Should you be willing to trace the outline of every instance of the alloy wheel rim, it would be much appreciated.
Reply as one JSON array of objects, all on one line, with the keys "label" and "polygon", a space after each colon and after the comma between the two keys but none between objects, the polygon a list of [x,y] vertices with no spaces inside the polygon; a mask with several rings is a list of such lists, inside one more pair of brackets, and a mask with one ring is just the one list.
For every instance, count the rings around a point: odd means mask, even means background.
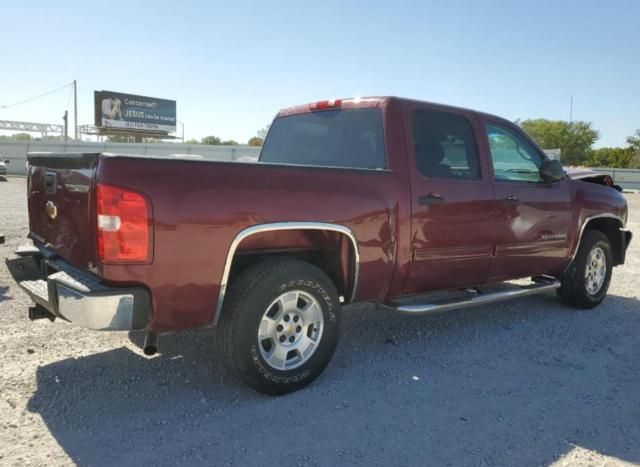
[{"label": "alloy wheel rim", "polygon": [[594,247],[591,251],[587,260],[585,271],[585,284],[587,291],[590,295],[595,295],[601,290],[605,280],[607,270],[606,257],[604,251],[601,247]]},{"label": "alloy wheel rim", "polygon": [[258,345],[262,357],[268,365],[277,370],[284,371],[292,370],[306,363],[315,352],[321,340],[324,327],[324,316],[319,301],[309,293],[299,290],[293,290],[284,293],[277,297],[267,308],[262,317],[258,330]]}]

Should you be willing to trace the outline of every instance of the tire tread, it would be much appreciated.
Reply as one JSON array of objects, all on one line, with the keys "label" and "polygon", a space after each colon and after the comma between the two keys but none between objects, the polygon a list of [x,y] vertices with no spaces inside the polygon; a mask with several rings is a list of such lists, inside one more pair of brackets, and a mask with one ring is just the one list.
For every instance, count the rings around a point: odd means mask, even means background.
[{"label": "tire tread", "polygon": [[[561,286],[557,291],[559,298],[566,304],[572,307],[580,309],[588,309],[593,308],[599,304],[604,298],[610,282],[612,265],[611,246],[607,236],[601,231],[589,229],[585,231],[577,252],[573,260],[567,268],[560,276]],[[588,294],[585,287],[584,280],[583,264],[586,260],[586,256],[597,243],[603,243],[606,248],[608,270],[606,279],[602,289],[603,293],[599,292],[597,297],[593,297]]]},{"label": "tire tread", "polygon": [[[229,288],[221,312],[222,314],[214,332],[214,344],[216,354],[224,358],[225,364],[236,379],[246,382],[242,371],[234,354],[234,331],[237,321],[242,318],[240,311],[246,306],[246,302],[251,299],[255,288],[270,277],[294,268],[303,267],[308,271],[312,271],[324,277],[332,287],[330,293],[337,297],[337,293],[331,282],[322,270],[314,265],[295,258],[282,258],[266,260],[250,267],[239,275]],[[258,391],[274,395],[286,393],[291,391],[284,388],[267,387],[266,385]]]}]

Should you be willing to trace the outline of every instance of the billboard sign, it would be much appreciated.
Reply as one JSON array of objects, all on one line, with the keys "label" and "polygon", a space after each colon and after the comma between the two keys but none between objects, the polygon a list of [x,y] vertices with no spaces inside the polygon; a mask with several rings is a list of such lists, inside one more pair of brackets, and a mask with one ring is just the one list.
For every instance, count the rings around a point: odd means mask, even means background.
[{"label": "billboard sign", "polygon": [[95,91],[94,95],[95,105],[95,126],[105,129],[145,131],[170,133],[176,131],[176,101],[107,91]]}]

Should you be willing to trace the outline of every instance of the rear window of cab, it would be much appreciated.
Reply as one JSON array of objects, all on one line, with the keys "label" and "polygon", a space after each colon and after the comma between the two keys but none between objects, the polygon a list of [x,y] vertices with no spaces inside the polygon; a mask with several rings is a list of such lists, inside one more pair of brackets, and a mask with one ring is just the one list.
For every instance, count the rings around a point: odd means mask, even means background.
[{"label": "rear window of cab", "polygon": [[274,119],[261,151],[259,162],[329,167],[372,169],[385,169],[385,161],[382,118],[380,109],[336,109],[279,117]]}]

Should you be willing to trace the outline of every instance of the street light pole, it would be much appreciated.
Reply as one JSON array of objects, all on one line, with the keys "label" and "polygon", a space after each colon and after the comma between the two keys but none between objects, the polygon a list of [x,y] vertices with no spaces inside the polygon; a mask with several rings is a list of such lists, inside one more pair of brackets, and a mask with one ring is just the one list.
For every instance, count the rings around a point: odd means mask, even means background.
[{"label": "street light pole", "polygon": [[64,124],[64,141],[67,142],[68,140],[68,112],[66,109],[65,112],[63,116]]},{"label": "street light pole", "polygon": [[177,120],[176,121],[181,125],[182,131],[182,133],[181,138],[182,142],[184,143],[184,122]]},{"label": "street light pole", "polygon": [[570,103],[570,117],[569,122],[572,123],[573,119],[573,97],[571,94]]},{"label": "street light pole", "polygon": [[74,138],[77,142],[78,138],[78,131],[77,110],[77,89],[76,80],[73,81],[74,99]]}]

